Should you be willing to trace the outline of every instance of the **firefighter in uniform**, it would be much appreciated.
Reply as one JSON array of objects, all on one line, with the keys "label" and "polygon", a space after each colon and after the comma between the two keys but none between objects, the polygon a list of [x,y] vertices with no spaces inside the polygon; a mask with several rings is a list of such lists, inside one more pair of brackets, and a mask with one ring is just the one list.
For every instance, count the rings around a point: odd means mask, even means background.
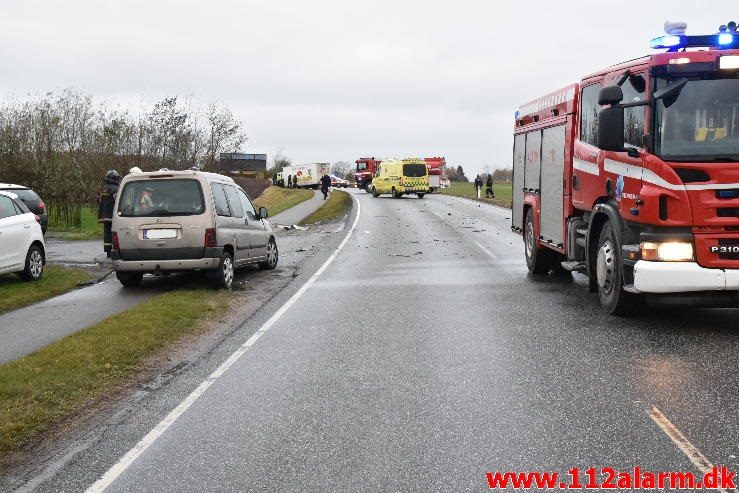
[{"label": "firefighter in uniform", "polygon": [[104,247],[107,257],[111,257],[112,243],[112,233],[111,229],[115,199],[118,191],[120,180],[120,176],[117,171],[113,170],[107,172],[101,191],[98,194],[98,203],[99,207],[98,214],[98,222],[103,224],[104,242]]},{"label": "firefighter in uniform", "polygon": [[323,194],[323,199],[326,200],[327,198],[328,192],[331,185],[331,179],[328,175],[324,175],[320,180],[321,186],[321,191]]},{"label": "firefighter in uniform", "polygon": [[491,173],[489,173],[487,177],[486,186],[486,197],[489,198],[495,198],[495,196],[493,188],[493,177]]}]

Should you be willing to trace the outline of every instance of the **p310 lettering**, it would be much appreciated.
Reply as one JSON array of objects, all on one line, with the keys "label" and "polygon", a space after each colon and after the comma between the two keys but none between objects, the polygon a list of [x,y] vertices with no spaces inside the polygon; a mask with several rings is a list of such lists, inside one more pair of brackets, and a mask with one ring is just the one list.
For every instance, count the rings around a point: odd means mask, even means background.
[{"label": "p310 lettering", "polygon": [[725,254],[726,253],[739,254],[739,245],[735,245],[737,246],[714,246],[710,247],[710,252],[713,253]]}]

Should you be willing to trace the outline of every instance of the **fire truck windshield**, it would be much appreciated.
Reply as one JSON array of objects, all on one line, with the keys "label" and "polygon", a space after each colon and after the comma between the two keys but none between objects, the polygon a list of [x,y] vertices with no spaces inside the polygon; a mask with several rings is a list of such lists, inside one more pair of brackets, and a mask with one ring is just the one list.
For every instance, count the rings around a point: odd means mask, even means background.
[{"label": "fire truck windshield", "polygon": [[[662,159],[670,161],[711,162],[739,161],[739,77],[733,74],[720,78],[690,79],[676,97],[656,101],[655,128],[655,151]],[[666,78],[658,78],[656,91],[674,81]]]},{"label": "fire truck windshield", "polygon": [[356,162],[357,166],[356,170],[359,171],[366,171],[367,169],[367,163],[365,162]]}]

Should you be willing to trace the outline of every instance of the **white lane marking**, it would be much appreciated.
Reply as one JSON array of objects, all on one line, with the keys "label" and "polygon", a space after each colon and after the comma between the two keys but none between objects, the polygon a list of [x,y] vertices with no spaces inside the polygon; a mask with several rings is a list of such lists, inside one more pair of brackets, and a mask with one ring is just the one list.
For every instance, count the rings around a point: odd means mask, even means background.
[{"label": "white lane marking", "polygon": [[497,256],[494,254],[480,243],[478,241],[474,241],[475,244],[485,253],[494,260],[497,260]]},{"label": "white lane marking", "polygon": [[[680,449],[696,467],[701,473],[705,474],[713,469],[714,465],[684,436],[656,406],[652,405],[649,411],[649,416],[662,430]],[[725,493],[736,492],[736,489],[717,489],[714,491],[719,491]]]},{"label": "white lane marking", "polygon": [[599,175],[599,168],[598,164],[583,160],[575,158],[573,160],[573,168],[580,171],[597,176]]},{"label": "white lane marking", "polygon": [[301,296],[314,284],[316,280],[335,259],[347,243],[356,228],[361,212],[360,202],[355,198],[357,206],[357,214],[353,223],[346,236],[336,249],[324,263],[298,291],[279,309],[244,343],[222,364],[185,399],[131,449],[97,481],[86,490],[87,493],[95,493],[104,491],[150,446],[190,407],[195,403],[216,380],[220,377],[260,338],[280,319]]}]

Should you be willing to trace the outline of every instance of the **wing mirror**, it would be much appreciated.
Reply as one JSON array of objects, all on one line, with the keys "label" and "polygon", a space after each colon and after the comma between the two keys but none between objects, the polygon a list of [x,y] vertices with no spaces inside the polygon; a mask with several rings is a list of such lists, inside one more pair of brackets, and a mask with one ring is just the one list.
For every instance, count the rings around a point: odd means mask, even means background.
[{"label": "wing mirror", "polygon": [[260,207],[258,211],[260,219],[266,219],[268,216],[268,211],[266,207]]}]

